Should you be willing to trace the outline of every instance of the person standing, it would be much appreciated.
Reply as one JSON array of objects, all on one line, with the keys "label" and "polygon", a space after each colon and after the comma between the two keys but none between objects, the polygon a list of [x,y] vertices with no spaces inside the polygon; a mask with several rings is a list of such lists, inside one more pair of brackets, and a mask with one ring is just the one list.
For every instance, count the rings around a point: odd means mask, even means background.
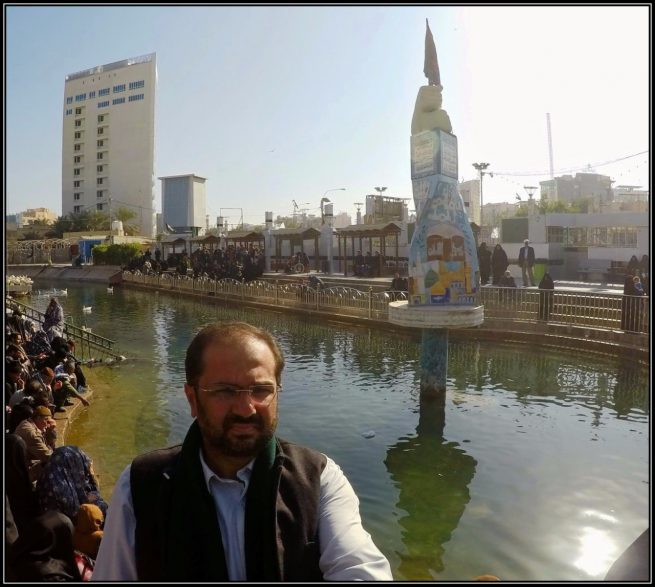
[{"label": "person standing", "polygon": [[487,247],[486,242],[482,242],[478,249],[478,256],[480,272],[481,281],[481,285],[484,285],[488,283],[491,272],[492,265],[491,260],[492,254]]},{"label": "person standing", "polygon": [[529,283],[531,286],[535,286],[534,274],[533,273],[533,268],[535,261],[535,253],[533,248],[529,246],[530,241],[526,238],[524,241],[524,247],[521,248],[519,254],[518,263],[522,270],[523,287],[528,287],[528,276],[529,278]]},{"label": "person standing", "polygon": [[64,330],[64,314],[62,306],[58,302],[57,297],[52,297],[48,306],[45,312],[45,316],[42,328],[47,334],[50,342],[57,336],[63,336]]},{"label": "person standing", "polygon": [[491,262],[493,278],[492,285],[498,285],[502,276],[507,269],[509,264],[507,255],[506,253],[500,244],[496,244],[491,258]]},{"label": "person standing", "polygon": [[554,301],[554,283],[549,273],[546,272],[538,285],[539,291],[539,320],[548,320],[553,309]]},{"label": "person standing", "polygon": [[341,469],[325,454],[277,438],[278,404],[284,360],[280,347],[268,332],[242,322],[212,324],[199,331],[188,348],[185,361],[186,379],[184,389],[194,420],[182,445],[141,455],[119,477],[110,506],[92,580],[189,581],[241,581],[392,580],[390,565],[361,524],[358,499]]}]

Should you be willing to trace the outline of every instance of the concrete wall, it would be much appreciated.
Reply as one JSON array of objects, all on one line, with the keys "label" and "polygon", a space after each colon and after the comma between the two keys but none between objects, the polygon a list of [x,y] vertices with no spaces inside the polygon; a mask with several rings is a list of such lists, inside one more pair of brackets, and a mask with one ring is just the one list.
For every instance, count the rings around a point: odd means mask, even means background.
[{"label": "concrete wall", "polygon": [[6,275],[22,275],[27,276],[33,279],[44,279],[66,281],[84,281],[104,283],[120,283],[122,280],[122,274],[121,267],[117,266],[85,266],[81,267],[63,266],[21,265],[8,265],[6,269]]}]

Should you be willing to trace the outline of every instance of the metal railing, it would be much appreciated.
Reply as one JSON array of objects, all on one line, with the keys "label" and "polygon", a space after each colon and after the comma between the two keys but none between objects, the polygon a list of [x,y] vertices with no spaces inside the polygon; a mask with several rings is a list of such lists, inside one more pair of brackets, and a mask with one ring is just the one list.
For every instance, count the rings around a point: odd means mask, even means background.
[{"label": "metal railing", "polygon": [[[116,359],[121,359],[121,355],[115,353],[113,349],[115,341],[103,337],[93,333],[85,328],[76,326],[70,322],[65,322],[64,327],[64,335],[68,338],[72,338],[76,343],[76,355],[79,359],[84,360],[91,358],[104,358],[104,356],[109,356]],[[16,307],[28,318],[42,325],[45,318],[45,314],[38,310],[20,302],[14,299],[6,299],[6,308]]]},{"label": "metal railing", "polygon": [[[497,288],[485,286],[479,289],[478,302],[484,306],[485,318],[518,321],[543,321],[595,328],[619,329],[639,333],[649,333],[649,298],[633,296],[510,288]],[[188,291],[224,299],[255,301],[280,306],[310,309],[320,312],[384,320],[388,320],[388,305],[390,301],[407,299],[407,294],[400,292],[385,292],[373,293],[372,289],[364,291],[345,286],[325,287],[317,290],[303,284],[280,281],[255,281],[244,283],[231,279],[225,279],[217,281],[206,278],[194,278],[135,274],[124,272],[123,281],[178,291]]]}]

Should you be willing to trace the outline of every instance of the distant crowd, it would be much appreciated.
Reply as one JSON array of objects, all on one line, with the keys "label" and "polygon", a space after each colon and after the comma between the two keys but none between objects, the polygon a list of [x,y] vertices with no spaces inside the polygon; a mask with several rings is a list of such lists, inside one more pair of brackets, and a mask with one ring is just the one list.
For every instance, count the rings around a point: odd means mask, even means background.
[{"label": "distant crowd", "polygon": [[170,253],[164,261],[161,257],[161,251],[157,248],[153,256],[149,249],[142,255],[134,258],[124,269],[132,272],[137,271],[146,274],[158,275],[172,270],[180,276],[206,277],[218,280],[226,278],[230,278],[240,281],[250,281],[258,278],[264,273],[265,259],[263,252],[256,246],[245,247],[241,246],[228,245],[227,248],[223,247],[210,250],[204,246],[194,251],[189,255],[185,250],[181,253]]}]

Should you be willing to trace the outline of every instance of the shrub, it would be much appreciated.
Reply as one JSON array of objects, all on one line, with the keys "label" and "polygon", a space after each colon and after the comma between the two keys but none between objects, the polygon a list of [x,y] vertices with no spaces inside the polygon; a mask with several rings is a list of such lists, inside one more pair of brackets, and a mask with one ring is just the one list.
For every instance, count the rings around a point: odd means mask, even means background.
[{"label": "shrub", "polygon": [[141,255],[141,246],[137,243],[132,243],[128,244],[96,245],[92,248],[92,254],[95,265],[124,265],[128,264],[130,260],[137,256]]}]

